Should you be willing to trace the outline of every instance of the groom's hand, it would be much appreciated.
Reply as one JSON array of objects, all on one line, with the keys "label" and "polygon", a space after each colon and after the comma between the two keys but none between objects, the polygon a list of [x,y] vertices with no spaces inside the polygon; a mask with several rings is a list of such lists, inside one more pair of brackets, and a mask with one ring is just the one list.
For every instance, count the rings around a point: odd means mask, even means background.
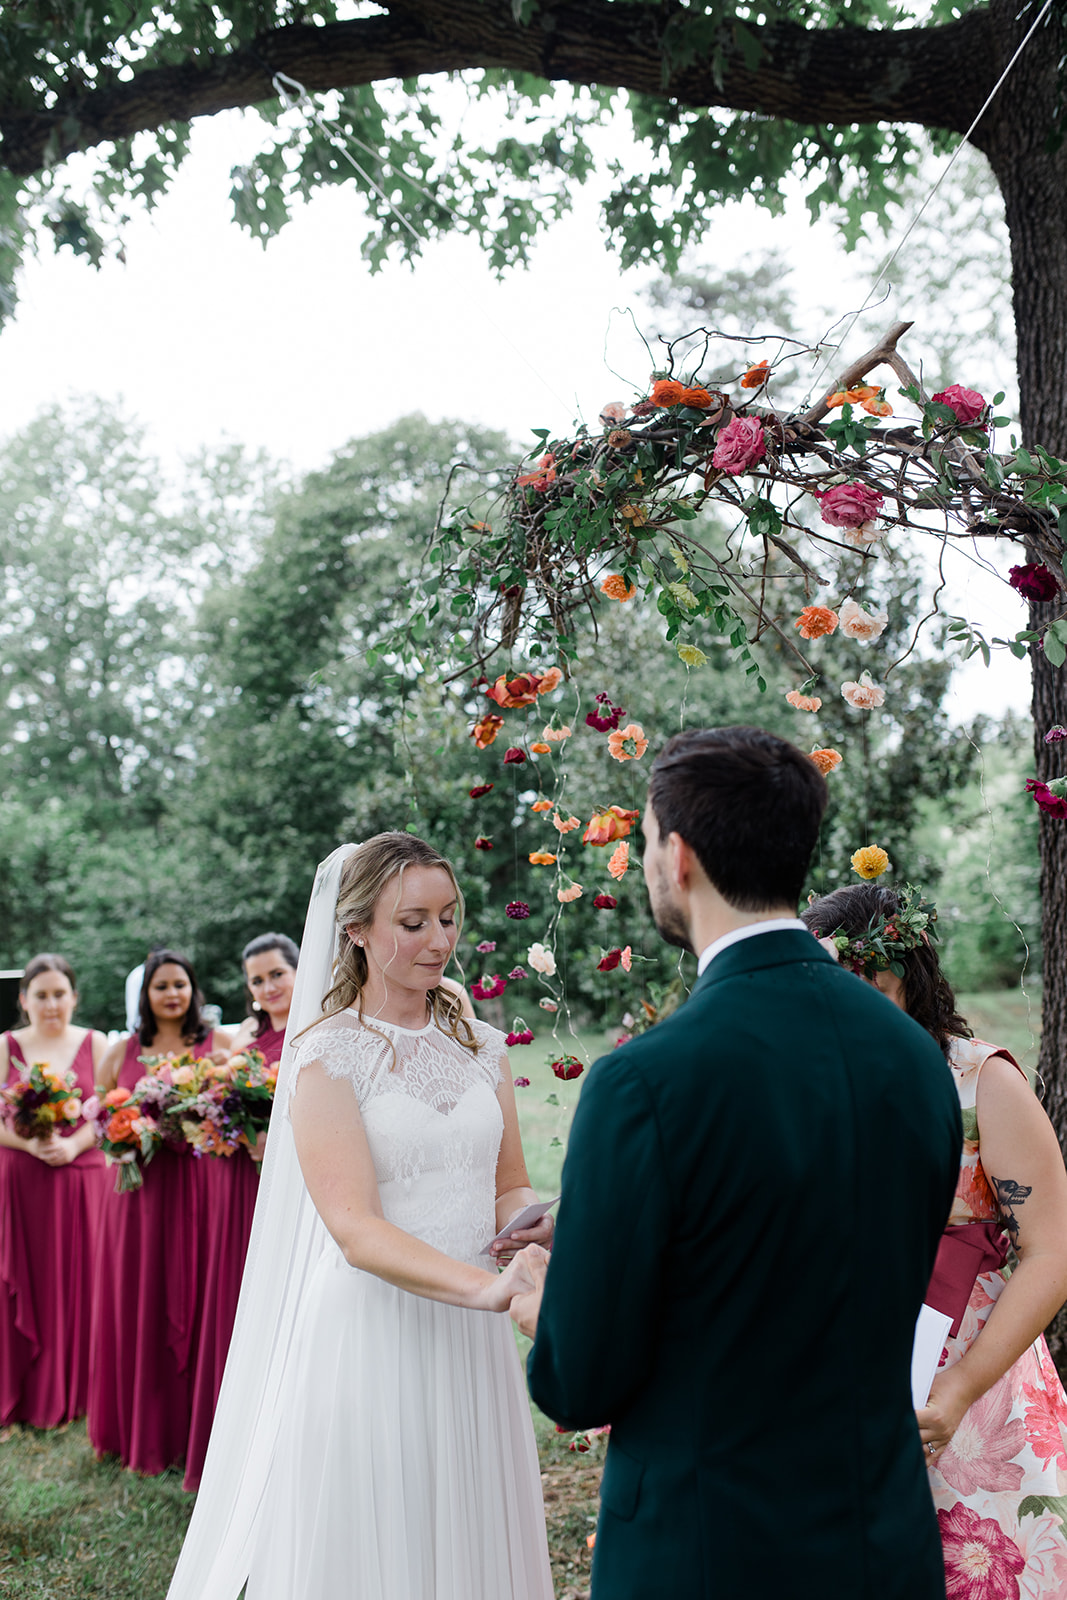
[{"label": "groom's hand", "polygon": [[509,1308],[511,1317],[522,1333],[531,1338],[535,1336],[546,1274],[550,1257],[546,1251],[538,1245],[532,1244],[525,1248],[516,1259],[522,1261],[532,1282],[532,1288],[513,1297]]}]

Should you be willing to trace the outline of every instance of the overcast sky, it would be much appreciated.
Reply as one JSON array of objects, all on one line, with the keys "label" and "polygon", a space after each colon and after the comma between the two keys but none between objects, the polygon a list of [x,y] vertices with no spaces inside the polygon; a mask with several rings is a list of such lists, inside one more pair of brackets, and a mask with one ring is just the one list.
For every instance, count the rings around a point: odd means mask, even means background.
[{"label": "overcast sky", "polygon": [[[349,187],[319,195],[264,251],[230,219],[229,170],[255,149],[255,125],[235,112],[199,123],[191,156],[167,199],[127,229],[124,264],[110,259],[98,273],[71,255],[41,255],[25,269],[17,318],[0,333],[0,436],[16,430],[43,405],[79,393],[118,399],[145,425],[169,472],[199,446],[235,438],[304,469],[322,465],[334,449],[411,411],[478,422],[504,430],[525,446],[534,427],[567,432],[576,418],[594,421],[605,400],[630,398],[648,380],[649,362],[627,312],[647,328],[654,319],[639,297],[650,271],[623,273],[601,234],[594,194],[578,194],[574,214],[538,244],[531,268],[494,280],[474,243],[457,238],[429,245],[414,270],[398,264],[373,277],[358,253],[364,226],[358,201]],[[869,287],[827,223],[812,227],[798,196],[783,218],[770,218],[752,205],[732,205],[713,215],[698,258],[714,272],[768,246],[788,254],[802,322],[797,335],[816,343],[834,316],[861,303]],[[1024,607],[1011,592],[959,557],[952,564],[951,604],[1001,636],[1025,625]],[[1001,652],[991,673],[975,665],[957,675],[954,715],[1028,707],[1029,669]],[[897,308],[886,305],[848,340],[846,360],[869,345],[871,332],[893,320]]]}]

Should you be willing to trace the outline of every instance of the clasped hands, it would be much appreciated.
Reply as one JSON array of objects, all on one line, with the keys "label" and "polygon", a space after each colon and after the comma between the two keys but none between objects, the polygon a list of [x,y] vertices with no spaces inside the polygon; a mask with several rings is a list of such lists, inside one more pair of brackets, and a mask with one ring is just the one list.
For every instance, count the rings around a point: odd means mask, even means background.
[{"label": "clasped hands", "polygon": [[508,1238],[493,1244],[489,1253],[504,1269],[493,1286],[493,1310],[507,1310],[522,1332],[532,1339],[535,1333],[549,1257],[548,1249],[553,1235],[553,1218],[548,1213],[530,1228],[517,1231]]}]

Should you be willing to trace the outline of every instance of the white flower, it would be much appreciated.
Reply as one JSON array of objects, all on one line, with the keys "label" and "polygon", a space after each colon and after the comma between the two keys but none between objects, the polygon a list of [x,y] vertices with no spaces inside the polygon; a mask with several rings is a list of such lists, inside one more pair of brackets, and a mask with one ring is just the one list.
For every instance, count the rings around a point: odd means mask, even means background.
[{"label": "white flower", "polygon": [[536,971],[547,977],[555,975],[557,969],[554,953],[541,943],[535,943],[529,947],[527,958],[528,964]]},{"label": "white flower", "polygon": [[881,529],[875,521],[869,520],[858,527],[841,530],[841,538],[843,542],[855,548],[865,549],[877,542],[881,537]]},{"label": "white flower", "polygon": [[839,622],[842,633],[849,637],[864,642],[878,638],[888,625],[888,612],[877,610],[868,613],[854,600],[849,598],[839,607]]},{"label": "white flower", "polygon": [[874,683],[869,672],[864,670],[859,681],[845,681],[841,687],[841,694],[853,708],[866,710],[882,706],[885,700],[886,692],[884,688]]}]

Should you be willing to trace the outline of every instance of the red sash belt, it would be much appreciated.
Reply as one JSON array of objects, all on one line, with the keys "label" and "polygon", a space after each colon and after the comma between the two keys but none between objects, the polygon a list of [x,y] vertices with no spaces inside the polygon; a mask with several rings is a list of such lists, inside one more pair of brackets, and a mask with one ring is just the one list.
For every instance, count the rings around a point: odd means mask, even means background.
[{"label": "red sash belt", "polygon": [[984,1221],[950,1226],[943,1233],[925,1298],[927,1304],[953,1318],[949,1336],[956,1335],[978,1276],[1000,1269],[1006,1261],[1010,1246],[999,1218]]}]

